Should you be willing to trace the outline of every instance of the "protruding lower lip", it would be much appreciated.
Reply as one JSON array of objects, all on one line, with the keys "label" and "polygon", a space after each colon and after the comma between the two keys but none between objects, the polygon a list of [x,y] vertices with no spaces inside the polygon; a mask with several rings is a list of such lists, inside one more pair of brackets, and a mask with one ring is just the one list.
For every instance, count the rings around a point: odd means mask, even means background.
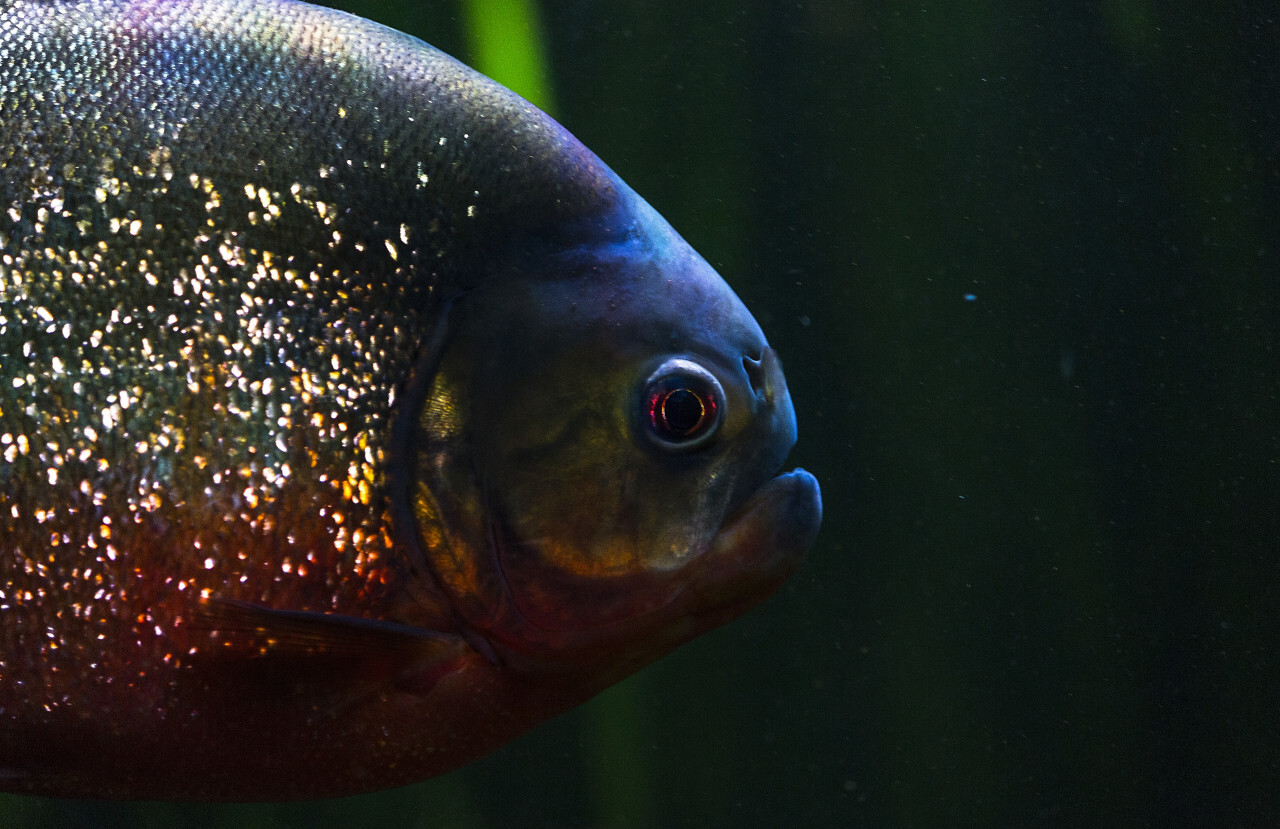
[{"label": "protruding lower lip", "polygon": [[700,604],[707,608],[706,620],[713,626],[729,620],[773,593],[796,568],[815,540],[821,523],[822,508],[819,484],[813,475],[801,468],[769,480],[726,520],[699,563],[699,571],[692,586]]}]

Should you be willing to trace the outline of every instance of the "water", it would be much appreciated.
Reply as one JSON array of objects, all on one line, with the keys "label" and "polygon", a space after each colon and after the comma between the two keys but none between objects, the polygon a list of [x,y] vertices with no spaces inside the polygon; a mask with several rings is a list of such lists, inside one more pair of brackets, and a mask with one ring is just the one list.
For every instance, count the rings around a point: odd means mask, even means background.
[{"label": "water", "polygon": [[[793,460],[819,475],[827,507],[823,534],[805,567],[773,600],[480,763],[442,779],[384,794],[313,804],[219,807],[0,799],[4,825],[287,826],[613,827],[1264,826],[1280,820],[1277,636],[1280,518],[1280,289],[1276,230],[1280,225],[1280,33],[1266,3],[1164,4],[1130,0],[1039,10],[1008,0],[985,4],[731,1],[612,3],[563,0],[540,4],[557,116],[672,221],[744,296],[784,358],[802,432]],[[468,57],[456,3],[368,3],[346,6]]]}]

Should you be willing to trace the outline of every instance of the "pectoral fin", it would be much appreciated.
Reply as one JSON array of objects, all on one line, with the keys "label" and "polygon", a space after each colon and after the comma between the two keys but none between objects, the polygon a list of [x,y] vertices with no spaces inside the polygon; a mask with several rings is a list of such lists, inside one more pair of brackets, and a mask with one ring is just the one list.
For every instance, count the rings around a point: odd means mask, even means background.
[{"label": "pectoral fin", "polygon": [[386,621],[318,612],[276,609],[232,599],[202,598],[184,623],[195,646],[191,661],[216,663],[222,670],[234,665],[260,680],[274,679],[295,686],[323,685],[329,688],[359,689],[361,693],[389,686],[424,694],[439,678],[456,669],[471,651],[461,636]]}]

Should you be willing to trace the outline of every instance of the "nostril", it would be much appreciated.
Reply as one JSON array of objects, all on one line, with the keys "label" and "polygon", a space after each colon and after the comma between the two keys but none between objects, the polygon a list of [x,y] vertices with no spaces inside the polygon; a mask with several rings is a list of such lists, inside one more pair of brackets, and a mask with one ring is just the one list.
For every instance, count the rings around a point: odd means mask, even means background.
[{"label": "nostril", "polygon": [[743,355],[742,364],[750,385],[757,397],[769,402],[772,396],[771,391],[768,386],[766,370],[764,365],[765,359],[763,353],[760,358],[755,358],[749,355]]}]

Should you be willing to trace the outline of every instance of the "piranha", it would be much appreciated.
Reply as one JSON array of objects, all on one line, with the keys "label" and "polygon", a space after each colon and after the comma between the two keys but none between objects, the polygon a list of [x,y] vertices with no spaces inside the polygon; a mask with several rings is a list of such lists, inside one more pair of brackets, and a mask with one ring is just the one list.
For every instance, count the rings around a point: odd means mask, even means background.
[{"label": "piranha", "polygon": [[738,297],[663,219],[578,141],[534,106],[419,40],[348,15],[287,0],[0,0],[0,789],[73,797],[254,800],[337,796],[416,782],[474,760],[707,630],[733,619],[780,587],[814,541],[822,515],[818,484],[805,470],[779,473],[796,437],[795,417],[778,358]]}]

